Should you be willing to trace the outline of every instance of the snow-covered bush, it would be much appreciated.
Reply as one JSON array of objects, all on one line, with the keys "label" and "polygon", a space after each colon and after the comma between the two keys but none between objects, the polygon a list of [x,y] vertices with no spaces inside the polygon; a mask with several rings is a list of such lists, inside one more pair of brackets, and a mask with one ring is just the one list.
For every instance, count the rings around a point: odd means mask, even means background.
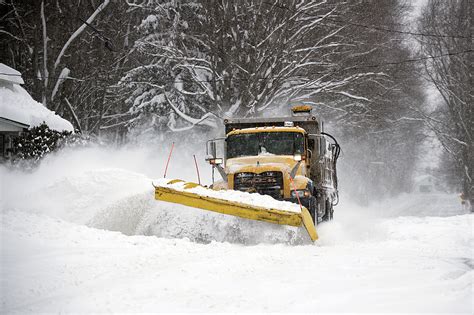
[{"label": "snow-covered bush", "polygon": [[62,142],[70,136],[73,133],[69,131],[62,131],[62,132],[49,128],[44,122],[40,125],[32,128],[14,140],[13,147],[13,161],[24,160],[29,160],[38,161],[46,154],[54,151],[62,145]]}]

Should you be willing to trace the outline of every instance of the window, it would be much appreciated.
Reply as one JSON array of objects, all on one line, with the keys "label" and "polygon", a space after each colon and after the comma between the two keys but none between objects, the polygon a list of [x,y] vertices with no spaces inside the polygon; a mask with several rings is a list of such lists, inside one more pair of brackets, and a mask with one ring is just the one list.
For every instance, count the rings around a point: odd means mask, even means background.
[{"label": "window", "polygon": [[258,132],[256,133],[245,133],[232,135],[227,138],[227,158],[233,158],[243,156],[272,155],[287,155],[304,154],[304,137],[302,133],[296,132]]},{"label": "window", "polygon": [[1,134],[0,135],[0,156],[3,157],[5,156],[5,135]]}]

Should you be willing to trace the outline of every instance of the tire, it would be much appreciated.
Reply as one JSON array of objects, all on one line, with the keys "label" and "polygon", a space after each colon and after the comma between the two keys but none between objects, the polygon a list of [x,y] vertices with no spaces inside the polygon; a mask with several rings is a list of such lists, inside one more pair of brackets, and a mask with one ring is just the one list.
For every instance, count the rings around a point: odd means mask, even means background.
[{"label": "tire", "polygon": [[334,212],[333,206],[331,201],[329,199],[327,200],[326,201],[326,208],[328,219],[329,220],[333,220]]},{"label": "tire", "polygon": [[325,213],[323,217],[323,221],[329,221],[333,219],[333,214],[334,212],[332,204],[329,199],[326,199],[325,202]]},{"label": "tire", "polygon": [[317,208],[317,201],[315,197],[313,196],[311,196],[309,200],[309,209],[308,209],[312,217],[314,224],[317,225],[318,223],[317,217],[318,213]]}]

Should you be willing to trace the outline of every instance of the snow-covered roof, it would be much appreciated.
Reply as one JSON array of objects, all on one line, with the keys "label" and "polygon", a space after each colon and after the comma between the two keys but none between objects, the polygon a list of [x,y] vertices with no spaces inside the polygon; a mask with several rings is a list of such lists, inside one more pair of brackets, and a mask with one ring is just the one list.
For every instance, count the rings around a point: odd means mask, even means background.
[{"label": "snow-covered roof", "polygon": [[20,72],[10,67],[9,67],[2,63],[0,63],[0,80],[16,84],[24,84],[24,82],[21,76]]},{"label": "snow-covered roof", "polygon": [[[40,103],[35,101],[28,92],[19,85],[23,83],[20,73],[17,71],[1,63],[0,64],[0,73],[5,74],[0,76],[0,117],[27,125],[31,128],[40,125],[44,122],[52,129],[60,131],[73,131],[74,129],[71,123],[48,109]],[[5,75],[6,73],[11,74],[19,73],[20,76],[10,75]],[[10,78],[10,80],[4,80],[4,77]]]}]

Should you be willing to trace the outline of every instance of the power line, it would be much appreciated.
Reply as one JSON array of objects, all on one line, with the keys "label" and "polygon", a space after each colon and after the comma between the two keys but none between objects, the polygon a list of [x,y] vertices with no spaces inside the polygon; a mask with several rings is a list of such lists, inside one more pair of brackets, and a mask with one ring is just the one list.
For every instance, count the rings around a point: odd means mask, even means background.
[{"label": "power line", "polygon": [[[396,30],[383,27],[352,22],[344,20],[344,21],[329,17],[323,17],[322,20],[328,20],[343,26],[349,25],[373,30],[382,32],[402,34],[414,36],[434,37],[443,38],[455,38],[470,39],[474,38],[473,36],[454,35],[436,34],[406,31]],[[262,3],[268,5],[296,13],[301,13],[308,16],[312,16],[312,15],[303,11],[299,11],[290,8],[286,6],[273,3],[264,2]],[[319,23],[326,26],[330,26],[321,22]]]},{"label": "power line", "polygon": [[379,64],[354,66],[346,68],[344,68],[348,70],[351,69],[370,68],[374,68],[389,65],[397,65],[406,63],[410,63],[422,61],[432,59],[436,59],[449,56],[453,56],[457,55],[466,54],[474,52],[474,49],[470,49],[472,50],[468,50],[459,52],[447,52],[449,53],[433,56],[426,56],[418,58],[408,59],[398,61],[381,63]]},{"label": "power line", "polygon": [[[474,50],[465,50],[467,51],[453,52],[449,52],[444,54],[433,56],[426,56],[418,58],[406,59],[397,61],[374,64],[349,66],[344,68],[335,69],[334,73],[357,69],[370,68],[377,68],[386,66],[403,64],[408,63],[413,63],[433,59],[470,53],[474,52]],[[88,81],[111,82],[107,79],[93,78],[80,78],[70,77],[52,76],[48,76],[47,79],[70,79],[83,82]],[[261,77],[232,79],[234,81],[268,80],[275,79],[288,78],[285,76],[274,76],[270,77]],[[211,83],[215,81],[221,81],[225,78],[220,79],[191,80],[180,80],[168,81],[168,83],[181,83],[192,82]],[[0,75],[22,77],[42,80],[45,77],[30,75],[26,75],[7,73],[0,73]],[[139,83],[148,84],[151,82],[145,81],[128,81],[125,83]],[[311,72],[314,74],[329,74],[331,71],[325,72]]]},{"label": "power line", "polygon": [[349,25],[363,28],[370,29],[383,32],[403,34],[407,35],[427,37],[448,38],[455,38],[470,39],[474,37],[469,36],[457,35],[453,35],[435,34],[425,33],[406,31],[397,30],[385,28],[377,26],[371,26],[363,24],[345,21],[345,22],[332,18],[325,18],[328,20],[332,21],[341,25],[342,24],[349,24]]},{"label": "power line", "polygon": [[[382,32],[402,34],[414,36],[430,37],[445,38],[451,38],[470,39],[474,38],[474,36],[462,35],[456,35],[436,34],[417,32],[397,30],[383,27],[375,25],[368,25],[360,23],[352,22],[329,17],[324,17],[323,20],[331,21],[338,24],[342,26],[349,25],[358,27],[363,28],[370,29]],[[279,5],[274,3],[262,2],[264,4],[273,6],[296,13],[300,12],[290,8],[283,5]],[[139,30],[133,30],[123,36],[139,32]],[[301,13],[308,16],[313,16],[305,12],[301,10]],[[326,26],[330,26],[330,25],[319,22]]]}]

